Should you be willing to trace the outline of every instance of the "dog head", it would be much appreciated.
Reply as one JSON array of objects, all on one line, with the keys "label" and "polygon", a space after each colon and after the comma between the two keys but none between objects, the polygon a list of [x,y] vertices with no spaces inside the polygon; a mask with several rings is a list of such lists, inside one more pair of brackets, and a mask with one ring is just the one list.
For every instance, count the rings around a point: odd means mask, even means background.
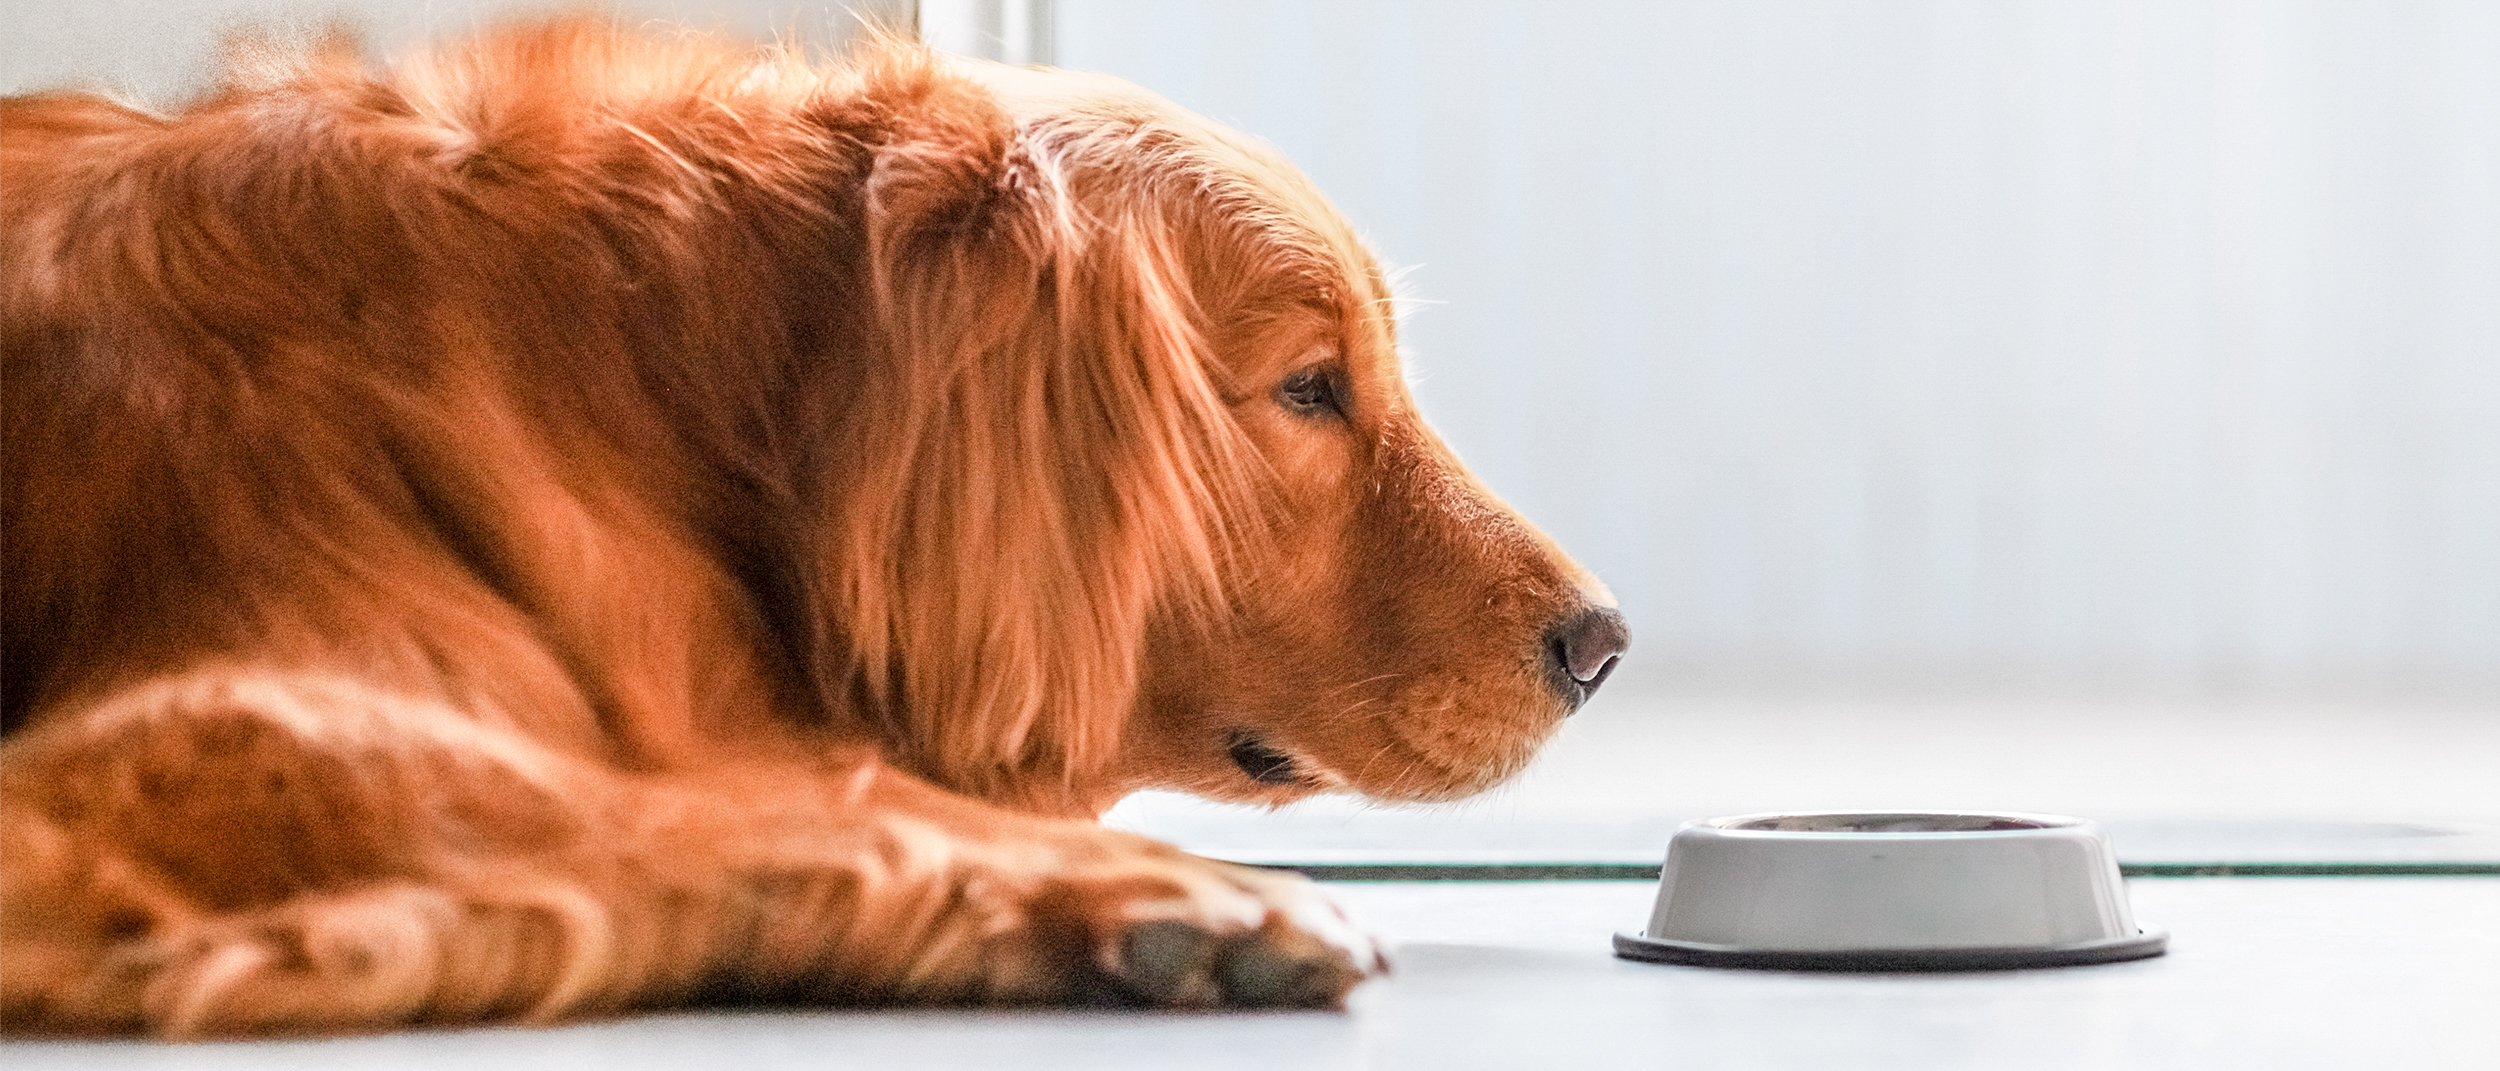
[{"label": "dog head", "polygon": [[881,148],[863,194],[883,332],[879,367],[903,402],[850,443],[842,542],[828,550],[846,620],[873,625],[845,641],[862,655],[854,686],[894,717],[913,763],[939,780],[983,795],[1034,798],[1052,784],[1082,810],[1144,786],[1271,803],[1331,789],[1401,800],[1448,799],[1503,780],[1604,680],[1627,641],[1622,619],[1597,581],[1468,474],[1419,416],[1401,374],[1391,290],[1375,259],[1307,179],[1267,147],[1109,78],[968,64],[909,86],[921,118]]}]

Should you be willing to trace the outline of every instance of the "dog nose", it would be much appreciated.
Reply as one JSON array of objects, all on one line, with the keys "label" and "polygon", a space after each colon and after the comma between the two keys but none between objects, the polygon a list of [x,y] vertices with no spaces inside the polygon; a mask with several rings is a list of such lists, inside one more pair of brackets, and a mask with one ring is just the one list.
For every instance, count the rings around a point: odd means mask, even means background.
[{"label": "dog nose", "polygon": [[1549,632],[1546,646],[1562,678],[1559,682],[1574,711],[1610,676],[1628,645],[1628,628],[1622,613],[1612,608],[1592,607],[1565,619]]}]

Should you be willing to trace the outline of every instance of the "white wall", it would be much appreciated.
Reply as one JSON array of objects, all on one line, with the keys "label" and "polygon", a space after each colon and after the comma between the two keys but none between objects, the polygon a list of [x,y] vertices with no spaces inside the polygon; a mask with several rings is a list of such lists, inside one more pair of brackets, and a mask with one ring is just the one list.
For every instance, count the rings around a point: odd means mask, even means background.
[{"label": "white wall", "polygon": [[1676,2],[1554,3],[1058,0],[1060,64],[1122,74],[1271,140],[1308,168],[1429,300],[1406,333],[1425,410],[1487,480],[1602,573],[1634,619],[1630,675],[1771,681],[2438,688],[2500,699],[2500,4],[2473,2]]},{"label": "white wall", "polygon": [[107,90],[168,106],[212,81],[216,43],[231,30],[302,34],[332,21],[357,29],[375,54],[386,55],[427,40],[476,28],[499,14],[538,10],[607,10],[664,24],[727,32],[763,41],[788,33],[819,48],[838,48],[859,24],[861,15],[888,21],[911,17],[913,0],[357,0],[8,0],[5,29],[0,29],[0,95],[76,85]]},{"label": "white wall", "polygon": [[[2335,683],[2500,694],[2500,3],[2078,0],[1395,3],[1384,0],[1056,0],[1058,61],[1125,75],[1276,142],[1315,174],[1429,300],[1407,331],[1426,410],[1485,477],[1609,579],[1636,624],[1632,679],[2008,681],[2021,686]],[[92,76],[162,98],[200,83],[215,34],[240,16],[354,11],[384,48],[473,23],[495,0],[65,0],[18,4],[0,41],[0,92]],[[838,38],[859,0],[624,0],[636,12],[759,35],[793,27],[821,42]]]}]

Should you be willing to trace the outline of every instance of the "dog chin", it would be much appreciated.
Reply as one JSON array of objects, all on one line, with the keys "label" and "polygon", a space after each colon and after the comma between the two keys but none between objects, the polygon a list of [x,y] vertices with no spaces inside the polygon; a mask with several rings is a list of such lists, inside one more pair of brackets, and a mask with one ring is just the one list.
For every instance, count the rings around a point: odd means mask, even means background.
[{"label": "dog chin", "polygon": [[1278,806],[1325,793],[1358,796],[1389,803],[1442,803],[1477,795],[1512,780],[1528,767],[1551,733],[1498,733],[1479,736],[1453,734],[1422,740],[1393,739],[1344,749],[1363,758],[1333,761],[1328,748],[1299,746],[1281,734],[1235,732],[1227,737],[1226,756],[1232,769],[1215,784],[1192,784],[1186,790],[1213,799]]}]

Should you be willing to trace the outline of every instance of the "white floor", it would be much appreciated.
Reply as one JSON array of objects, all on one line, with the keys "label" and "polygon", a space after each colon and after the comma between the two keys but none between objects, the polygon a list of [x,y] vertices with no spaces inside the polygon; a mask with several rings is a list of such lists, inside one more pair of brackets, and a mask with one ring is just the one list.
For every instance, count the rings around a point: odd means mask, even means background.
[{"label": "white floor", "polygon": [[1447,809],[1453,815],[1498,818],[1512,814],[1733,814],[1767,810],[1914,808],[1989,808],[2081,814],[2108,819],[2375,819],[2500,822],[2500,695],[2416,700],[2329,697],[2233,698],[2173,697],[1691,694],[1662,690],[1635,676],[1620,692],[1612,686],[1564,726],[1534,767],[1514,784]]},{"label": "white floor", "polygon": [[[1821,975],[1713,970],[1626,962],[1610,956],[1609,935],[1641,925],[1653,887],[1645,882],[1338,883],[1331,887],[1398,946],[1396,974],[1362,989],[1346,1014],[1168,1015],[1135,1013],[798,1010],[675,1014],[546,1030],[465,1030],[313,1042],[202,1045],[13,1043],[0,1046],[0,1065],[13,1071],[164,1068],[173,1071],[460,1068],[481,1071],[899,1068],[1783,1068],[2500,1068],[2500,877],[2149,878],[2130,883],[2140,918],[2172,931],[2169,955],[2130,964],[1964,975]],[[1114,818],[1208,852],[1274,859],[1451,859],[1472,851],[1552,859],[1655,859],[1678,816],[1827,808],[1933,807],[2071,812],[2109,820],[2123,857],[2141,860],[2500,860],[2500,713],[2467,704],[1847,701],[1609,696],[1579,717],[1522,783],[1482,801],[1420,813],[1323,802],[1271,814],[1148,796],[1123,807]]]},{"label": "white floor", "polygon": [[2489,1070],[2500,1058],[2500,878],[2239,878],[2134,881],[2138,914],[2172,930],[2170,954],[2136,963],[1964,975],[1825,975],[1717,970],[1626,962],[1608,954],[1610,932],[1640,925],[1650,892],[1641,882],[1335,885],[1352,906],[1397,942],[1396,973],[1359,991],[1348,1013],[1179,1015],[1088,1012],[873,1012],[809,1010],[680,1014],[546,1030],[472,1030],[315,1042],[165,1046],[141,1043],[0,1046],[0,1062],[18,1071],[436,1069],[475,1071],[898,1068],[1060,1069],[1749,1068],[2083,1069],[2372,1068]]},{"label": "white floor", "polygon": [[2500,861],[2500,700],[2171,699],[1688,695],[1641,689],[1608,690],[1565,726],[1534,767],[1512,784],[1472,800],[1431,808],[1389,808],[1325,798],[1270,812],[1146,792],[1114,809],[1110,821],[1214,856],[1277,863],[1534,861],[1656,862],[1681,819],[1768,811],[1933,809],[2030,811],[2087,816],[2111,826],[2122,861],[2153,863]]}]

